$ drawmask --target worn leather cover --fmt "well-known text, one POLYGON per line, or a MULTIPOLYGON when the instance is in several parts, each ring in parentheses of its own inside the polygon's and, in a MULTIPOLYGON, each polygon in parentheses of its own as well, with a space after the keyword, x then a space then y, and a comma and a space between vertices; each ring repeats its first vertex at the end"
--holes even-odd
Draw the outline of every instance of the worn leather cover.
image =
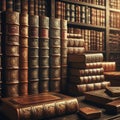
POLYGON ((84 118, 89 120, 92 119, 99 118, 101 115, 102 111, 94 108, 88 107, 84 107, 80 108, 78 113, 80 113, 78 114, 84 117, 84 118))
POLYGON ((36 120, 45 118, 46 119, 50 118, 51 117, 68 114, 77 112, 78 110, 78 102, 76 98, 71 97, 58 93, 46 92, 48 93, 41 93, 37 95, 31 95, 18 97, 8 98, 1 98, 1 104, 0 111, 5 115, 11 120, 30 120, 34 118, 36 120))

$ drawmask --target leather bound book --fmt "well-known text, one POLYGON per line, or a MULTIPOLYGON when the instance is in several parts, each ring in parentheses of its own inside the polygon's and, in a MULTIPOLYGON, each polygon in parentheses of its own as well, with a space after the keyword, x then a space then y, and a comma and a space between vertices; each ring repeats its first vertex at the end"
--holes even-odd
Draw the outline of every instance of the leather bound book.
POLYGON ((21 13, 28 14, 28 0, 22 0, 21 3, 21 13))
POLYGON ((87 53, 82 55, 76 54, 68 54, 68 61, 71 62, 77 62, 82 63, 80 62, 84 63, 88 63, 97 62, 102 62, 103 60, 103 54, 101 53, 95 53, 87 54, 87 53))
POLYGON ((6 11, 13 11, 13 0, 7 0, 6 3, 6 11))
POLYGON ((1 2, 2 6, 1 10, 2 8, 2 11, 6 11, 6 0, 2 0, 1 2))
POLYGON ((120 99, 118 100, 117 100, 107 103, 105 107, 107 113, 112 114, 116 114, 120 113, 120 99))
POLYGON ((115 100, 120 99, 120 95, 119 97, 110 97, 105 91, 105 89, 100 89, 102 90, 97 90, 93 91, 85 92, 85 100, 96 103, 97 104, 103 105, 103 106, 107 103, 115 100))
POLYGON ((76 113, 78 110, 79 106, 78 102, 76 98, 70 97, 59 93, 55 93, 49 92, 51 93, 47 92, 49 93, 41 93, 37 95, 32 95, 24 96, 9 98, 2 98, 1 100, 1 104, 0 111, 11 120, 15 120, 32 119, 37 119, 35 120, 42 119, 49 119, 49 118, 63 115, 68 114, 76 113))
POLYGON ((34 15, 34 0, 29 0, 28 3, 28 14, 33 15, 34 15))
POLYGON ((118 86, 108 86, 110 87, 106 87, 106 93, 112 97, 115 97, 120 96, 120 87, 118 86))
POLYGON ((35 0, 34 3, 34 14, 37 15, 38 15, 38 0, 35 0))
POLYGON ((23 96, 28 95, 28 82, 22 82, 24 83, 19 83, 19 91, 18 91, 20 96, 23 96))
POLYGON ((14 0, 14 9, 13 7, 14 11, 21 12, 21 0, 14 0))
POLYGON ((91 107, 81 107, 83 108, 79 108, 79 110, 78 114, 82 116, 84 118, 88 120, 96 119, 101 117, 101 115, 102 111, 91 107))

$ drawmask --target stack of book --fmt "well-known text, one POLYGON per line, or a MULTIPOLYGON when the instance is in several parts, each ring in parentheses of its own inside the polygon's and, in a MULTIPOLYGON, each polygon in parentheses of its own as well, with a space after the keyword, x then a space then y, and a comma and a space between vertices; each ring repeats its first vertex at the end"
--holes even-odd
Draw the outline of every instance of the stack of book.
POLYGON ((69 54, 68 57, 69 73, 68 82, 71 84, 68 84, 68 90, 70 94, 75 95, 79 95, 84 94, 84 92, 90 91, 97 90, 105 88, 105 87, 110 85, 110 82, 105 81, 104 74, 104 68, 103 70, 101 63, 99 63, 103 61, 103 54, 101 53, 86 54, 88 53, 82 55, 76 54, 69 54))
POLYGON ((49 91, 49 17, 44 16, 40 15, 42 16, 39 16, 39 26, 40 24, 39 31, 39 83, 40 83, 39 87, 39 91, 41 92, 45 92, 49 91))
POLYGON ((20 67, 19 72, 19 95, 27 95, 28 93, 28 14, 25 14, 21 13, 20 16, 20 39, 19 43, 20 45, 19 49, 20 53, 19 51, 20 56, 19 61, 19 69, 20 67))
POLYGON ((66 91, 66 87, 67 73, 67 20, 61 20, 61 41, 60 39, 61 43, 60 42, 61 46, 61 91, 64 92, 66 91))
POLYGON ((31 44, 31 42, 36 41, 38 42, 39 40, 39 16, 37 15, 29 15, 29 39, 28 43, 29 41, 28 45, 29 43, 28 56, 28 69, 29 67, 28 75, 29 87, 28 85, 29 93, 30 94, 38 94, 39 92, 38 85, 39 87, 39 43, 35 45, 33 44, 31 44))
POLYGON ((2 45, 1 46, 2 38, 2 30, 1 29, 2 25, 1 22, 2 24, 1 12, 0 10, 0 96, 1 98, 2 88, 2 78, 1 80, 2 74, 2 63, 1 65, 2 61, 1 62, 2 58, 2 53, 1 49, 2 45))
POLYGON ((2 27, 3 39, 2 43, 4 47, 3 46, 2 53, 4 54, 3 59, 4 59, 3 61, 3 65, 2 63, 3 67, 3 96, 8 97, 17 96, 19 95, 18 91, 19 81, 19 13, 17 12, 5 11, 7 12, 3 12, 2 19, 5 21, 2 27))
POLYGON ((60 37, 61 37, 60 32, 60 19, 54 18, 50 18, 50 44, 51 42, 50 47, 50 52, 49 57, 50 55, 50 62, 49 60, 50 64, 50 91, 59 92, 60 92, 60 88, 61 72, 61 52, 60 37), (58 44, 53 44, 56 43, 58 44))
POLYGON ((72 29, 74 30, 70 29, 69 29, 67 37, 68 37, 68 45, 67 43, 68 54, 83 54, 85 51, 85 45, 84 47, 85 43, 85 42, 80 33, 80 29, 74 29, 76 30, 72 29))

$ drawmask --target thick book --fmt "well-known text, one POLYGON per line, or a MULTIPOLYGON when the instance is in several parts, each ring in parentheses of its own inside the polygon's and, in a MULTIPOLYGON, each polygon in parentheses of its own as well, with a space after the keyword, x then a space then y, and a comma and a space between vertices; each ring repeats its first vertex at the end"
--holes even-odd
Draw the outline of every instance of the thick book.
POLYGON ((118 100, 117 100, 107 103, 105 107, 107 113, 112 114, 116 114, 120 113, 120 99, 118 100))
POLYGON ((91 54, 86 53, 82 55, 78 54, 68 54, 68 61, 71 62, 77 62, 82 63, 80 62, 87 63, 98 62, 102 62, 103 60, 103 54, 101 53, 89 53, 91 54))
POLYGON ((108 95, 105 91, 105 89, 101 89, 101 90, 90 91, 85 93, 85 100, 96 103, 97 104, 103 105, 104 108, 104 105, 108 103, 109 102, 111 102, 115 100, 120 99, 120 95, 119 97, 112 97, 108 95))
POLYGON ((7 117, 11 120, 15 120, 32 119, 50 119, 48 118, 53 117, 68 114, 76 113, 78 110, 79 106, 78 102, 76 98, 71 97, 58 93, 52 93, 47 92, 49 93, 41 93, 37 95, 30 95, 26 96, 9 98, 2 98, 1 100, 1 104, 0 111, 7 117))
POLYGON ((82 107, 78 109, 80 110, 79 111, 78 114, 82 116, 84 118, 88 120, 100 118, 101 116, 102 111, 101 110, 90 107, 82 107))
POLYGON ((120 87, 118 86, 108 86, 110 87, 106 87, 106 93, 112 97, 115 97, 120 96, 120 87))

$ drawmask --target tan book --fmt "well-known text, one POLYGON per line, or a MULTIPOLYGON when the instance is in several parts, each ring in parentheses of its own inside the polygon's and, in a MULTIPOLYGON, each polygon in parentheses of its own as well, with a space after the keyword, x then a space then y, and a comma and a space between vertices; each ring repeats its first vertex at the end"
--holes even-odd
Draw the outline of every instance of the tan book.
POLYGON ((78 110, 78 106, 79 106, 78 102, 76 98, 70 97, 62 94, 56 93, 52 93, 53 92, 49 93, 42 93, 35 95, 31 95, 11 98, 2 98, 1 100, 1 104, 0 111, 11 120, 21 120, 25 119, 29 120, 34 118, 37 119, 48 119, 52 117, 68 114, 76 113, 78 110))
POLYGON ((91 107, 81 107, 83 108, 79 108, 79 113, 78 111, 79 115, 80 115, 86 119, 88 120, 93 119, 100 118, 101 116, 102 111, 91 107))

